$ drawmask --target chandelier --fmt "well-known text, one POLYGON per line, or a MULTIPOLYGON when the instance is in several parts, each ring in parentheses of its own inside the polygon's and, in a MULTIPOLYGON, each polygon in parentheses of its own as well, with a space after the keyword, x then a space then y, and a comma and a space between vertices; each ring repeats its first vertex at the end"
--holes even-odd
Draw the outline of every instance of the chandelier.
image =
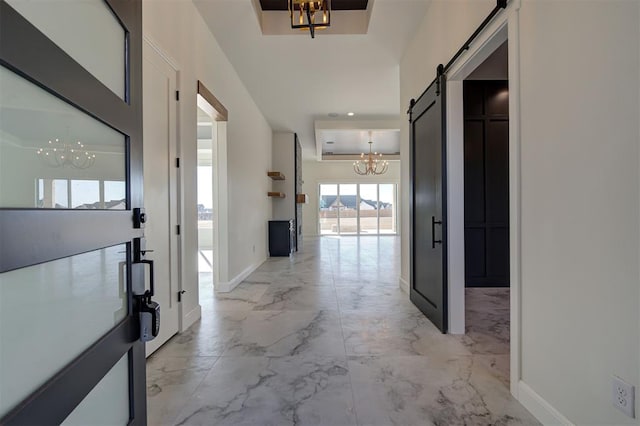
POLYGON ((354 171, 359 175, 380 175, 385 173, 388 169, 388 161, 382 159, 382 153, 378 154, 377 152, 372 152, 372 132, 369 130, 369 152, 365 158, 365 153, 361 153, 361 159, 353 163, 354 171))
POLYGON ((59 139, 49 140, 46 148, 38 148, 37 155, 51 167, 71 167, 79 169, 86 169, 92 166, 95 162, 96 155, 89 152, 84 149, 84 145, 79 141, 74 144, 63 143, 59 139))
POLYGON ((315 39, 315 29, 325 29, 330 26, 330 18, 331 0, 288 0, 288 5, 291 21, 291 27, 294 29, 309 29, 311 37, 315 39))

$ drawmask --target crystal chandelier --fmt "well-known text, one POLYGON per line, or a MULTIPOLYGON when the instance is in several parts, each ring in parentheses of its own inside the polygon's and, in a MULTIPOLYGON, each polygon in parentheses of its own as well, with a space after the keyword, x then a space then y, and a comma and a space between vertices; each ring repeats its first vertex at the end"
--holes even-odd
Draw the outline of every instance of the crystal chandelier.
POLYGON ((372 152, 372 132, 369 130, 369 152, 365 158, 365 153, 361 153, 361 159, 353 163, 354 171, 359 175, 380 175, 385 173, 388 169, 388 161, 382 159, 382 153, 378 154, 377 152, 372 152))
POLYGON ((92 166, 95 162, 96 155, 89 152, 84 149, 84 145, 78 140, 74 145, 61 142, 58 138, 53 141, 49 140, 46 148, 38 148, 37 155, 51 167, 72 167, 78 169, 86 169, 92 166))
POLYGON ((291 28, 296 29, 309 29, 311 37, 315 39, 315 29, 325 29, 330 26, 330 18, 331 0, 288 0, 288 5, 291 21, 291 28), (317 21, 316 16, 320 16, 317 21))

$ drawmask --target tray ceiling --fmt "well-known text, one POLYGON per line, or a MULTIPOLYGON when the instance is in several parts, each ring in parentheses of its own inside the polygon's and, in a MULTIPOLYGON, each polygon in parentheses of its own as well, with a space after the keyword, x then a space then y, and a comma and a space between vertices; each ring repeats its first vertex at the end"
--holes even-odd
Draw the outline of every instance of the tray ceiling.
MULTIPOLYGON (((331 0, 331 10, 367 10, 368 0, 331 0)), ((263 11, 281 11, 288 10, 287 0, 260 0, 260 4, 263 11)))

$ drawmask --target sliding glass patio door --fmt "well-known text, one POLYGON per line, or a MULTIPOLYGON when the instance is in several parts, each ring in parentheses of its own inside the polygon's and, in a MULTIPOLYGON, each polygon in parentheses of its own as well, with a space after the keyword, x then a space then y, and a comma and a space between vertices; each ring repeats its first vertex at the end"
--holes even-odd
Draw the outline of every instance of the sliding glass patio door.
POLYGON ((334 184, 319 184, 319 209, 318 213, 319 221, 318 227, 320 235, 380 235, 384 234, 395 235, 397 231, 397 183, 376 183, 366 184, 344 183, 334 184))

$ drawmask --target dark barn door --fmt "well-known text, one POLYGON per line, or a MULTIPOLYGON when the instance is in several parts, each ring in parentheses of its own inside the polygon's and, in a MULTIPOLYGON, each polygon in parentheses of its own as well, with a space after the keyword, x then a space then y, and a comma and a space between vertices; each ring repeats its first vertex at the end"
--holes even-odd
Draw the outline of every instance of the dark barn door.
POLYGON ((509 287, 509 128, 508 105, 508 80, 498 81, 464 81, 464 120, 465 196, 465 271, 467 287, 509 287))
POLYGON ((447 330, 446 224, 445 125, 445 76, 440 76, 411 107, 410 127, 411 207, 411 278, 410 299, 444 334, 447 330))

